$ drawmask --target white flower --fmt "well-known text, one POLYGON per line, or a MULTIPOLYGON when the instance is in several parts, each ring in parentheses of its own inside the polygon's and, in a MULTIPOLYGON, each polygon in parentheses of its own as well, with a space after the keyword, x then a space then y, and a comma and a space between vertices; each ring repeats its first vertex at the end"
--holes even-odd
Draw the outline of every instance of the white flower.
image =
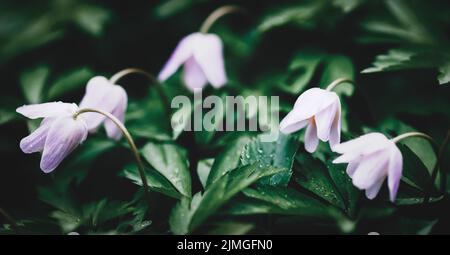
POLYGON ((339 98, 336 93, 318 88, 311 88, 299 96, 293 108, 281 122, 280 125, 280 131, 287 134, 295 132, 305 127, 306 125, 305 140, 305 149, 311 153, 315 151, 319 143, 319 139, 325 142, 329 141, 331 148, 340 142, 341 120, 341 106, 339 98))
POLYGON ((184 72, 182 77, 187 88, 194 92, 201 89, 209 82, 213 87, 218 88, 222 87, 227 81, 224 64, 223 53, 222 54, 223 48, 221 40, 217 35, 211 34, 204 34, 197 32, 184 37, 179 43, 168 61, 160 72, 158 77, 159 81, 164 81, 174 74, 181 65, 184 65, 184 72))
MULTIPOLYGON (((127 93, 121 86, 113 84, 107 79, 101 76, 97 76, 90 79, 86 87, 86 92, 80 104, 80 108, 92 108, 104 111, 110 113, 123 123, 124 123, 128 99, 127 93)), ((103 122, 108 136, 109 137, 116 140, 121 139, 122 133, 113 122, 102 115, 95 113, 85 113, 83 117, 86 121, 90 132, 95 132, 103 122)))
POLYGON ((70 153, 80 144, 85 140, 88 134, 88 129, 84 120, 80 117, 75 119, 73 116, 78 110, 78 105, 59 102, 52 102, 40 104, 27 105, 17 108, 17 112, 31 119, 44 118, 38 128, 28 136, 22 139, 20 143, 20 147, 24 153, 42 152, 42 156, 40 166, 42 170, 46 173, 53 171, 62 161, 70 153))
POLYGON ((332 163, 349 163, 347 167, 347 173, 352 179, 353 184, 358 188, 365 191, 367 198, 372 199, 376 197, 386 177, 388 178, 388 186, 390 193, 390 200, 394 203, 402 174, 402 154, 394 142, 381 133, 370 133, 335 146, 334 151, 343 155, 335 159, 332 163))

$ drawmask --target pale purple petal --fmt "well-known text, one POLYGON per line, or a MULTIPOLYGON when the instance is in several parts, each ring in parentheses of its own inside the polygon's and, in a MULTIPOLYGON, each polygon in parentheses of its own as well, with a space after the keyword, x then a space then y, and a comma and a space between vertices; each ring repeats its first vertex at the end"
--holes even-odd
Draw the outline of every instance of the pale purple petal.
POLYGON ((184 66, 183 76, 183 80, 188 89, 192 91, 192 92, 196 92, 200 90, 207 84, 207 80, 206 77, 201 68, 197 63, 195 59, 191 57, 186 62, 184 66))
POLYGON ((69 153, 73 151, 76 147, 86 139, 88 132, 85 122, 80 119, 75 120, 73 117, 62 117, 55 120, 48 132, 40 165, 42 170, 46 173, 53 171, 69 153))
MULTIPOLYGON (((126 91, 121 87, 116 85, 115 92, 116 93, 120 94, 120 101, 116 107, 111 113, 113 115, 123 123, 124 123, 125 117, 125 113, 127 108, 128 98, 126 91)), ((115 140, 119 140, 122 136, 122 131, 118 128, 114 122, 109 119, 106 119, 104 124, 106 130, 107 136, 115 140)))
POLYGON ((333 122, 330 133, 329 141, 331 149, 334 150, 334 147, 340 143, 341 135, 341 105, 338 97, 337 106, 337 110, 333 122))
POLYGON ((25 153, 30 153, 39 152, 43 150, 47 134, 54 120, 53 118, 45 118, 41 123, 41 125, 29 135, 21 140, 20 142, 20 146, 21 150, 25 153))
MULTIPOLYGON (((89 80, 89 81, 86 87, 86 92, 80 104, 80 108, 92 108, 104 111, 111 113, 117 106, 121 100, 121 94, 114 91, 118 90, 115 88, 120 86, 112 84, 106 78, 101 76, 97 76, 89 80)), ((82 118, 86 121, 88 128, 91 132, 96 130, 101 123, 105 120, 105 116, 97 113, 84 113, 82 118)))
POLYGON ((305 133, 305 150, 311 153, 315 151, 318 145, 319 141, 318 137, 317 136, 317 129, 314 120, 311 120, 309 124, 307 126, 305 133))
POLYGON ((399 185, 402 175, 403 160, 402 155, 400 151, 395 144, 393 144, 390 150, 390 154, 388 170, 388 185, 390 193, 390 199, 393 203, 394 202, 396 197, 399 185))
POLYGON ((319 139, 325 142, 329 140, 330 133, 333 122, 334 121, 337 110, 337 105, 336 103, 332 103, 332 104, 316 114, 314 118, 315 118, 316 123, 317 127, 317 135, 319 139))
POLYGON ((217 35, 211 34, 202 35, 196 41, 193 55, 195 59, 203 71, 206 77, 209 82, 213 87, 217 88, 221 87, 226 84, 227 78, 225 72, 224 60, 223 55, 223 48, 221 40, 217 35))
POLYGON ((308 120, 304 120, 298 121, 295 117, 295 113, 292 111, 286 115, 280 123, 280 131, 285 134, 289 134, 297 131, 303 128, 308 124, 308 120))
POLYGON ((384 178, 381 178, 370 187, 366 189, 365 193, 367 198, 371 200, 375 198, 377 195, 384 181, 384 178))
POLYGON ((335 102, 334 92, 330 92, 319 88, 311 88, 306 91, 299 96, 294 105, 294 109, 298 120, 302 120, 311 118, 319 112, 326 108, 330 105, 335 102))
POLYGON ((378 150, 387 146, 388 139, 383 134, 374 132, 373 133, 366 134, 359 137, 343 143, 338 144, 333 147, 334 151, 341 154, 350 152, 355 153, 369 153, 378 150))
POLYGON ((366 189, 370 187, 377 181, 381 178, 386 176, 387 174, 389 156, 386 151, 380 151, 369 155, 362 158, 357 169, 355 171, 352 177, 353 184, 360 189, 366 189))
POLYGON ((359 165, 359 160, 355 160, 351 162, 350 162, 347 167, 346 169, 346 173, 348 174, 350 178, 352 178, 359 165))
POLYGON ((55 117, 65 115, 70 115, 75 113, 78 109, 77 105, 75 104, 59 102, 50 102, 48 103, 25 105, 16 109, 17 112, 28 118, 33 119, 52 117, 55 117))
POLYGON ((203 35, 200 33, 193 33, 183 38, 179 43, 166 64, 161 71, 158 76, 158 81, 164 81, 177 71, 177 70, 187 59, 193 55, 194 50, 197 40, 203 35))

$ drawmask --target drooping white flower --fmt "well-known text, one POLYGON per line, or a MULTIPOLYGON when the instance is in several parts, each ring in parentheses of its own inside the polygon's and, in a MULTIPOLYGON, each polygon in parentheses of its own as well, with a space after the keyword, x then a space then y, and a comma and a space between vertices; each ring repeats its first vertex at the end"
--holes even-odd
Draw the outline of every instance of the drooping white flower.
MULTIPOLYGON (((126 91, 121 86, 113 84, 106 78, 101 76, 96 76, 89 80, 86 88, 86 92, 80 104, 80 108, 92 108, 111 113, 113 115, 123 123, 125 119, 125 114, 127 106, 128 98, 126 91)), ((85 113, 83 116, 86 121, 90 132, 95 132, 102 123, 104 124, 107 135, 111 138, 116 140, 121 139, 122 133, 113 122, 102 115, 95 113, 85 113)))
POLYGON ((390 193, 390 199, 393 203, 396 197, 402 173, 403 162, 401 153, 394 141, 390 140, 384 135, 380 133, 370 133, 354 139, 340 144, 334 147, 334 151, 343 155, 334 160, 333 163, 348 163, 347 169, 347 173, 352 179, 353 184, 358 188, 365 191, 367 198, 372 199, 376 197, 386 177, 388 178, 388 186, 390 193))
POLYGON ((298 131, 306 126, 305 139, 305 149, 311 153, 315 151, 319 143, 319 139, 325 142, 329 141, 331 148, 340 143, 341 119, 341 105, 338 95, 334 92, 318 88, 311 88, 300 95, 293 108, 281 122, 280 125, 280 131, 286 134, 292 133, 298 131))
POLYGON ((28 105, 17 108, 17 112, 31 119, 35 119, 44 118, 38 128, 28 136, 22 139, 20 143, 20 147, 24 153, 42 152, 42 156, 40 166, 42 170, 46 173, 53 171, 62 161, 70 153, 80 144, 85 140, 88 134, 88 129, 85 121, 80 117, 75 119, 74 115, 78 110, 78 106, 74 104, 58 102, 28 105))
POLYGON ((175 50, 161 71, 158 76, 158 80, 163 82, 176 72, 181 65, 184 65, 184 70, 182 78, 187 88, 194 92, 202 89, 208 82, 215 88, 219 88, 226 84, 227 80, 224 64, 222 40, 217 35, 211 34, 205 34, 197 32, 189 35, 185 37, 180 41, 175 50))

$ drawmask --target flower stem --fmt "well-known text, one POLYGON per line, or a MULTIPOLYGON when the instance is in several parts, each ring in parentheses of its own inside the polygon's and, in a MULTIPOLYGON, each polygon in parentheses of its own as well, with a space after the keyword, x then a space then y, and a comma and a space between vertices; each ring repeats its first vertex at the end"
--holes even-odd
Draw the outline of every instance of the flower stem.
POLYGON ((118 72, 112 76, 109 80, 111 83, 115 84, 122 78, 130 74, 140 74, 146 76, 155 87, 160 98, 167 116, 168 116, 170 120, 170 114, 169 110, 171 107, 168 97, 165 93, 162 87, 162 85, 153 75, 146 71, 138 68, 127 68, 118 72))
POLYGON ((2 215, 7 221, 11 225, 11 229, 16 232, 17 232, 17 224, 16 222, 4 209, 0 208, 0 215, 2 215))
POLYGON ((433 150, 436 156, 436 162, 432 170, 431 177, 431 182, 429 187, 425 194, 423 202, 424 204, 428 203, 429 200, 434 187, 435 183, 437 177, 438 169, 441 169, 441 178, 445 175, 443 170, 440 166, 441 158, 441 156, 439 152, 439 146, 437 142, 430 136, 424 133, 418 132, 409 132, 404 134, 403 134, 396 137, 391 140, 395 143, 396 143, 407 138, 414 137, 418 137, 423 138, 430 142, 433 148, 433 150))
POLYGON ((335 80, 327 86, 326 90, 329 91, 333 90, 335 87, 341 84, 345 83, 349 83, 353 85, 356 85, 356 83, 352 80, 348 78, 339 78, 335 80))
POLYGON ((244 11, 240 8, 240 7, 232 5, 227 5, 219 8, 212 12, 203 23, 200 29, 200 32, 204 34, 208 33, 209 30, 216 21, 223 16, 227 14, 244 11))
POLYGON ((137 147, 134 142, 131 135, 121 121, 111 114, 107 112, 101 110, 89 108, 84 108, 79 110, 74 114, 74 118, 84 113, 97 113, 102 115, 108 118, 121 130, 129 145, 134 155, 138 168, 140 176, 144 190, 145 195, 149 200, 149 188, 145 174, 145 169, 139 152, 137 147))

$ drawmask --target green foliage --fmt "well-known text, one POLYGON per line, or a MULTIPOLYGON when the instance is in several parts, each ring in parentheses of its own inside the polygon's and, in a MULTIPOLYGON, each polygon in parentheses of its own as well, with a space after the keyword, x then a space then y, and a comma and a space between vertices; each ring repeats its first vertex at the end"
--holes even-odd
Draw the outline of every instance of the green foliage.
MULTIPOLYGON (((32 6, 10 0, 0 2, 0 64, 2 91, 0 98, 0 152, 2 162, 13 162, 15 166, 0 172, 0 207, 11 214, 17 222, 17 229, 0 217, 0 234, 68 234, 72 232, 83 234, 317 234, 365 234, 374 231, 384 234, 448 234, 450 178, 441 172, 431 179, 437 160, 434 146, 422 138, 409 138, 397 144, 403 155, 403 175, 395 204, 390 202, 386 181, 375 199, 369 200, 353 184, 346 171, 346 164, 332 164, 337 156, 326 143, 320 142, 318 149, 312 155, 303 149, 304 131, 288 135, 280 134, 276 141, 264 142, 262 127, 279 125, 274 119, 258 122, 259 131, 185 131, 201 101, 179 108, 171 108, 166 105, 163 96, 170 101, 178 95, 194 96, 183 85, 183 69, 161 84, 138 74, 122 77, 118 83, 127 91, 128 97, 125 125, 136 143, 145 165, 145 177, 150 188, 149 200, 144 196, 141 177, 125 140, 108 140, 102 127, 70 154, 54 172, 46 175, 39 170, 39 154, 23 154, 18 146, 21 139, 38 127, 40 120, 26 120, 15 111, 18 106, 53 101, 80 103, 88 79, 98 75, 109 77, 123 68, 134 67, 143 69, 156 76, 181 38, 198 30, 207 15, 219 7, 217 2, 200 0, 176 0, 136 3, 126 6, 120 1, 44 0, 32 6)), ((266 114, 260 109, 265 105, 251 105, 244 114, 247 121, 260 115, 279 113, 281 119, 289 112, 300 94, 313 87, 325 88, 337 78, 353 79, 357 85, 341 84, 333 90, 339 95, 342 109, 342 142, 369 132, 381 132, 390 137, 413 131, 427 133, 441 145, 450 126, 450 93, 447 85, 450 81, 449 26, 450 6, 445 1, 369 0, 273 0, 269 1, 232 1, 245 11, 221 17, 208 31, 222 38, 228 83, 218 91, 208 85, 202 96, 214 95, 223 100, 228 96, 278 96, 281 104, 266 114)), ((443 150, 441 169, 447 170, 450 163, 447 150, 443 150)), ((214 124, 220 125, 226 116, 219 115, 214 124)))
POLYGON ((171 215, 170 222, 172 232, 176 234, 185 234, 189 233, 195 229, 226 202, 239 192, 258 180, 264 177, 279 173, 282 169, 273 168, 271 167, 261 168, 256 164, 241 167, 229 172, 221 177, 203 192, 196 193, 191 199, 187 198, 183 198, 174 208, 171 215))

